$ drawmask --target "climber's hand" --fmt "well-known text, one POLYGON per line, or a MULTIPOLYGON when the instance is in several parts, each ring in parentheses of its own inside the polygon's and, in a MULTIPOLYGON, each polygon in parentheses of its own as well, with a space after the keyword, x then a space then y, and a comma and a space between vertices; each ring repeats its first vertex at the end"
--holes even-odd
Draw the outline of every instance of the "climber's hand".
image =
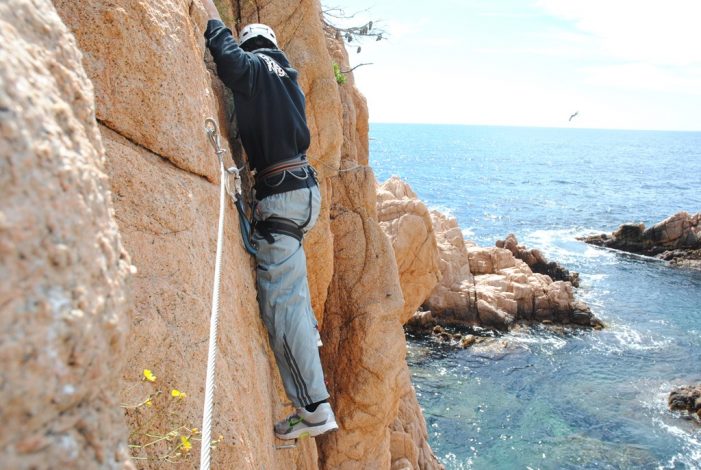
POLYGON ((217 9, 213 1, 214 0, 201 0, 201 2, 208 14, 210 19, 221 19, 217 9))

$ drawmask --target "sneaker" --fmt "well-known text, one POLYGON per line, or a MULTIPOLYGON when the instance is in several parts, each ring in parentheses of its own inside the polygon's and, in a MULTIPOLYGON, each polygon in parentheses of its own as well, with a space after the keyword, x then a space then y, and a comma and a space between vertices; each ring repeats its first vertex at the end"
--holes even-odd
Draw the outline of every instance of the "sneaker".
POLYGON ((275 426, 275 433, 278 438, 283 440, 296 439, 302 437, 315 437, 338 429, 334 414, 329 403, 321 403, 314 412, 309 412, 302 408, 298 408, 294 414, 279 422, 275 426))

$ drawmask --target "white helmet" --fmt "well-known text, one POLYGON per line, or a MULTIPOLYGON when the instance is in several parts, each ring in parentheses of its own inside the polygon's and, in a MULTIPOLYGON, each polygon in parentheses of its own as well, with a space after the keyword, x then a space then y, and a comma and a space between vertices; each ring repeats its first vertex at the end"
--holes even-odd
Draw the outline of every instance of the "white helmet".
POLYGON ((241 47, 247 41, 256 37, 262 37, 270 41, 276 47, 278 47, 276 36, 273 30, 269 26, 262 24, 249 24, 242 29, 239 36, 240 43, 241 47))

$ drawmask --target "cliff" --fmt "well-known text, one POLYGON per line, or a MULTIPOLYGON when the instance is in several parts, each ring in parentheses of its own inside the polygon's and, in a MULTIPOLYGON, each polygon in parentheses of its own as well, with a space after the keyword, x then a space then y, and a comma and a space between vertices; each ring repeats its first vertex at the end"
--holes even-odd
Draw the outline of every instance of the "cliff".
MULTIPOLYGON (((8 468, 146 468, 195 467, 196 461, 182 445, 178 455, 169 452, 179 436, 194 444, 201 418, 218 210, 218 164, 204 133, 204 118, 216 117, 228 150, 240 167, 245 160, 235 140, 231 96, 218 80, 202 38, 207 19, 197 0, 99 0, 91 2, 10 0, 0 5, 0 107, 1 161, 0 251, 3 255, 0 305, 3 328, 0 356, 4 363, 1 385, 5 400, 0 416, 12 431, 0 437, 0 458, 8 468), (148 445, 147 431, 165 437, 151 452, 126 445, 148 445), (188 394, 180 400, 169 395, 172 388, 188 394), (144 380, 143 369, 153 370, 155 381, 144 380)), ((439 468, 426 441, 426 429, 409 380, 401 321, 405 305, 392 247, 381 230, 376 209, 375 180, 368 163, 367 106, 351 80, 341 87, 335 81, 331 61, 348 64, 341 41, 323 28, 317 0, 242 2, 218 2, 233 31, 250 22, 264 22, 276 29, 281 47, 300 71, 312 139, 309 155, 319 172, 324 203, 320 220, 305 242, 314 310, 322 328, 322 359, 341 430, 331 436, 303 441, 297 449, 276 450, 271 426, 290 412, 258 312, 252 260, 243 249, 232 206, 227 211, 214 435, 224 436, 213 453, 213 468, 439 468)))

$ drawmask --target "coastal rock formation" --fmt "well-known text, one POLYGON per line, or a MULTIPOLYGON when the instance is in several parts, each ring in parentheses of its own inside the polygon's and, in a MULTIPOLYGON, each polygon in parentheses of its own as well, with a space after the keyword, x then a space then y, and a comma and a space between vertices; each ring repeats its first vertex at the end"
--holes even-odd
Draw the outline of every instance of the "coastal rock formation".
POLYGON ((417 400, 415 391, 411 381, 408 368, 404 368, 400 377, 401 400, 397 417, 391 425, 391 434, 390 438, 392 459, 391 469, 399 470, 408 469, 441 469, 445 468, 438 461, 428 443, 428 433, 425 421, 417 400))
POLYGON ((676 389, 671 392, 668 398, 668 404, 670 409, 674 411, 684 411, 694 415, 701 420, 701 384, 694 386, 687 386, 676 389))
POLYGON ((392 177, 377 188, 377 209, 380 225, 392 244, 400 276, 400 281, 404 298, 404 308, 400 318, 402 324, 406 323, 430 294, 440 279, 439 258, 438 249, 429 211, 407 184, 397 177, 392 177))
POLYGON ((484 248, 465 241, 455 219, 433 210, 431 214, 441 257, 440 264, 442 279, 424 305, 432 314, 438 324, 482 325, 505 330, 516 320, 569 323, 586 326, 601 326, 600 321, 593 316, 589 308, 582 302, 574 299, 572 283, 563 281, 553 281, 549 276, 533 272, 525 262, 516 258, 510 250, 503 248, 484 248))
POLYGON ((474 246, 474 244, 465 242, 462 232, 455 218, 447 216, 437 211, 432 211, 430 213, 440 257, 439 264, 441 279, 430 295, 425 304, 438 315, 445 313, 450 316, 454 312, 459 312, 467 323, 477 323, 478 319, 474 314, 476 310, 476 303, 473 290, 475 284, 474 277, 471 272, 467 250, 467 246, 474 246))
MULTIPOLYGON (((217 161, 203 128, 205 117, 219 117, 220 128, 226 138, 229 109, 226 95, 206 58, 203 35, 207 19, 198 2, 121 0, 84 3, 58 0, 54 4, 76 37, 86 69, 95 86, 98 121, 106 149, 107 167, 114 194, 115 213, 125 245, 139 271, 134 281, 134 303, 131 312, 131 331, 117 393, 122 403, 137 403, 156 391, 174 388, 187 393, 187 399, 172 420, 164 410, 160 416, 150 409, 129 410, 127 417, 130 430, 143 430, 132 437, 129 444, 146 444, 149 434, 164 433, 181 425, 200 427, 201 419, 218 210, 219 177, 217 161), (142 369, 152 369, 159 379, 152 385, 141 380, 142 369), (155 430, 145 427, 150 419, 156 423, 155 430)), ((288 467, 290 462, 303 468, 318 459, 313 441, 288 452, 283 462, 272 450, 276 442, 270 430, 274 422, 287 414, 284 395, 257 306, 253 263, 243 249, 234 213, 229 209, 224 246, 217 393, 213 433, 226 437, 213 454, 213 468, 247 468, 254 464, 268 468, 288 467)), ((160 467, 156 459, 147 464, 150 469, 160 467)), ((325 52, 321 35, 318 51, 325 52)), ((308 27, 321 30, 318 21, 308 27)))
POLYGON ((701 269, 701 212, 691 216, 686 212, 679 212, 647 229, 643 223, 636 224, 632 223, 622 225, 610 235, 606 234, 592 235, 580 239, 586 243, 649 256, 653 256, 668 261, 673 265, 701 269))
POLYGON ((503 248, 507 249, 517 258, 525 262, 531 269, 535 273, 547 275, 555 281, 567 281, 571 283, 573 287, 579 287, 579 274, 576 272, 571 272, 556 262, 547 260, 540 250, 534 249, 529 250, 522 245, 518 245, 518 240, 514 234, 509 234, 505 240, 498 240, 495 245, 499 248, 503 248))
POLYGON ((126 442, 127 431, 115 391, 119 377, 113 373, 124 364, 123 353, 127 336, 130 264, 113 217, 109 182, 104 170, 104 151, 94 114, 93 88, 85 73, 75 41, 48 0, 24 1, 0 2, 0 280, 0 358, 2 362, 0 418, 6 431, 0 434, 0 460, 2 468, 120 468, 126 464, 129 454, 126 442))
MULTIPOLYGON (((163 434, 175 429, 200 427, 219 194, 218 164, 202 127, 206 117, 216 117, 227 148, 240 166, 246 161, 233 137, 231 96, 218 79, 202 37, 207 19, 198 1, 97 0, 92 2, 10 0, 0 6, 2 26, 0 108, 4 183, 0 224, 0 251, 3 257, 0 304, 5 325, 0 351, 5 362, 3 421, 17 431, 4 435, 0 461, 12 468, 118 468, 129 465, 129 453, 142 457, 143 449, 128 449, 127 444, 145 444, 147 431, 163 434), (174 413, 157 413, 172 388, 188 393, 174 413), (122 243, 135 265, 130 302, 125 285, 131 265, 122 243), (158 379, 153 383, 143 380, 143 369, 152 369, 158 379), (133 406, 125 412, 118 405, 144 403, 150 396, 154 406, 133 406)), ((308 155, 318 171, 324 201, 319 222, 305 240, 313 307, 322 327, 322 358, 341 429, 333 435, 301 442, 298 448, 277 452, 271 426, 290 411, 258 312, 253 263, 242 247, 234 210, 229 207, 225 234, 214 434, 225 436, 213 453, 212 468, 388 468, 417 463, 423 468, 441 468, 429 450, 421 410, 412 395, 400 318, 404 303, 392 247, 380 228, 376 211, 375 178, 367 164, 367 106, 351 80, 339 87, 333 75, 332 61, 348 66, 341 41, 324 33, 318 0, 272 1, 266 3, 217 1, 232 26, 264 21, 276 30, 280 44, 300 72, 313 144, 308 155)), ((139 460, 140 468, 164 468, 163 459, 139 460)))
POLYGON ((321 351, 327 381, 341 429, 337 432, 320 440, 320 451, 324 468, 388 468, 391 462, 389 426, 395 418, 399 402, 399 378, 403 367, 406 348, 399 318, 403 302, 398 276, 390 245, 377 223, 373 195, 375 182, 371 170, 365 166, 343 173, 334 179, 332 213, 336 268, 326 306, 323 335, 324 345, 321 351))
MULTIPOLYGON (((400 320, 405 304, 394 252, 378 221, 375 177, 368 166, 367 125, 367 107, 364 99, 353 85, 355 81, 350 73, 347 83, 339 87, 343 109, 344 136, 338 175, 329 179, 332 185, 331 226, 334 242, 334 273, 324 314, 322 361, 341 429, 336 433, 318 440, 322 468, 405 468, 438 469, 443 468, 428 447, 427 433, 419 432, 425 424, 421 410, 413 395, 413 387, 407 381, 409 373, 405 358, 406 346, 400 320), (423 466, 413 466, 417 460, 423 466)), ((342 42, 333 31, 327 30, 327 44, 333 60, 344 68, 348 68, 348 57, 342 42)))

